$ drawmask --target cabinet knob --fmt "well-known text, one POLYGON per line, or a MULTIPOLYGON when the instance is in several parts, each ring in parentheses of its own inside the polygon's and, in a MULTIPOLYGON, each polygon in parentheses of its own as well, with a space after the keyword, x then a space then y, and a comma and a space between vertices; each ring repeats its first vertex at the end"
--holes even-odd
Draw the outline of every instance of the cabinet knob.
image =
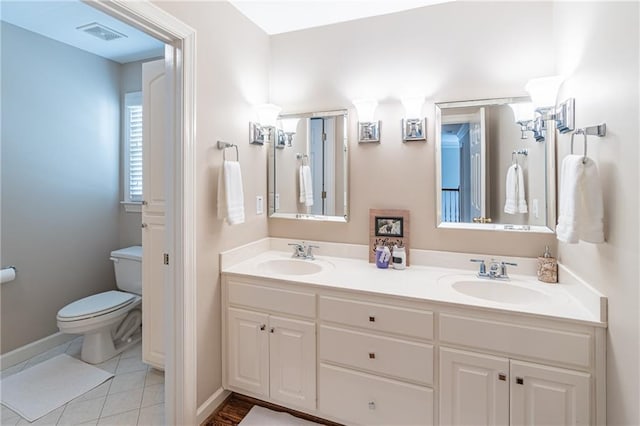
POLYGON ((144 206, 147 206, 148 204, 148 202, 144 200, 140 203, 144 206))
POLYGON ((516 377, 516 383, 522 385, 524 384, 524 379, 521 377, 516 377))
POLYGON ((263 325, 260 325, 260 330, 263 331, 266 329, 266 325, 265 324, 261 324, 263 325))
POLYGON ((369 401, 368 404, 368 406, 370 410, 374 410, 376 407, 376 405, 374 401, 369 401))
POLYGON ((498 376, 499 380, 504 381, 506 381, 506 374, 502 373, 499 373, 498 376))
POLYGON ((272 327, 270 329, 270 333, 274 333, 275 329, 276 328, 272 327))
POLYGON ((369 316, 369 322, 375 322, 375 316, 369 316))
POLYGON ((375 359, 376 357, 375 353, 374 352, 370 352, 369 355, 369 359, 375 359))
POLYGON ((141 226, 142 229, 147 228, 148 225, 146 223, 142 223, 141 226))

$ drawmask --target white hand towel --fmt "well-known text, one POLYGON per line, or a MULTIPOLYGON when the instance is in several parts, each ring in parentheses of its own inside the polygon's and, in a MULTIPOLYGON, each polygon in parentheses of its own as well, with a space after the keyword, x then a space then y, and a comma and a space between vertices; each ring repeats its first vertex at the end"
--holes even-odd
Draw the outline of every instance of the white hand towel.
POLYGON ((559 206, 559 210, 558 223, 556 229, 557 240, 567 243, 578 243, 579 239, 578 228, 578 217, 581 201, 581 193, 580 182, 582 170, 582 156, 576 155, 568 155, 562 161, 560 177, 559 206))
POLYGON ((525 195, 524 180, 522 168, 514 164, 515 165, 510 166, 507 172, 506 181, 506 197, 504 209, 504 212, 509 214, 522 213, 527 213, 528 211, 525 195))
POLYGON ((219 219, 225 219, 231 225, 244 223, 245 218, 244 209, 244 198, 240 163, 236 161, 224 161, 223 165, 220 169, 220 174, 218 180, 218 199, 217 205, 218 209, 217 213, 219 219))
POLYGON ((511 165, 507 171, 506 180, 506 197, 504 209, 504 212, 510 214, 515 214, 517 211, 516 196, 517 198, 517 178, 516 165, 511 165))
POLYGON ((558 221, 556 232, 558 240, 568 243, 576 243, 580 240, 595 243, 604 243, 603 222, 603 208, 602 189, 596 164, 590 159, 586 159, 583 165, 583 155, 569 155, 563 160, 561 170, 561 182, 559 198, 560 206, 558 221))
POLYGON ((299 172, 300 183, 299 181, 300 190, 300 194, 299 201, 306 206, 313 206, 313 189, 311 173, 310 167, 307 165, 301 165, 299 172))
POLYGON ((517 166, 517 181, 516 190, 517 198, 516 196, 517 204, 517 209, 519 213, 527 213, 528 209, 526 200, 525 195, 525 187, 524 182, 523 169, 521 166, 517 166))
POLYGON ((592 243, 604 243, 604 227, 603 222, 604 214, 602 188, 596 163, 588 157, 583 165, 582 182, 582 206, 579 217, 579 230, 580 240, 592 243))

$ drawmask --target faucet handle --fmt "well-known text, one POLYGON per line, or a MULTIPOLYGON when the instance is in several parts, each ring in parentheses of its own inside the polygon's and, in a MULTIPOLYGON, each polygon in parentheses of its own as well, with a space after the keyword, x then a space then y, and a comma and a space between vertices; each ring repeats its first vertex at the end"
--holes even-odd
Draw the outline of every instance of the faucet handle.
POLYGON ((517 263, 509 262, 502 261, 501 264, 504 265, 514 266, 518 266, 518 264, 517 263))
POLYGON ((482 275, 486 274, 486 267, 484 259, 470 259, 471 262, 480 263, 480 267, 479 274, 482 275))
POLYGON ((518 266, 518 264, 513 262, 511 262, 501 261, 501 265, 500 263, 501 269, 501 276, 506 278, 508 277, 507 272, 507 265, 512 266, 518 266))
POLYGON ((306 257, 313 260, 314 258, 312 251, 313 248, 320 248, 320 246, 310 244, 306 246, 306 257))

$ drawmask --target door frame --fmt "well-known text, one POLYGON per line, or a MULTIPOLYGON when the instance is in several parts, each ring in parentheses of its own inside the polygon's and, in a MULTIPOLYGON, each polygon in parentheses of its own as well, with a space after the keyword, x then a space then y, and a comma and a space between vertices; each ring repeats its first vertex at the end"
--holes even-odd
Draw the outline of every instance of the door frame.
POLYGON ((167 199, 166 209, 167 249, 170 260, 165 276, 165 329, 167 338, 165 344, 165 424, 192 425, 197 424, 197 411, 196 282, 197 277, 195 229, 196 212, 195 187, 195 75, 196 31, 162 9, 147 0, 132 2, 125 0, 80 0, 85 3, 148 34, 165 43, 165 64, 167 72, 168 88, 167 100, 169 113, 167 130, 166 173, 165 180, 167 199))

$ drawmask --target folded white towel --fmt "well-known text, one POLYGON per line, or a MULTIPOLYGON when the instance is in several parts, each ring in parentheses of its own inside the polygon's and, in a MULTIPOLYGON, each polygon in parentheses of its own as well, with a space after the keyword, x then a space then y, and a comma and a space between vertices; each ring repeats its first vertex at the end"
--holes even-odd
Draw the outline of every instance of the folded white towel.
POLYGON ((527 213, 528 211, 525 195, 524 179, 523 174, 522 167, 515 165, 510 166, 507 172, 506 183, 506 197, 504 209, 504 212, 509 214, 522 213, 527 213))
POLYGON ((299 182, 300 192, 299 201, 306 206, 313 206, 313 189, 311 173, 310 167, 307 165, 301 165, 299 171, 299 182))
POLYGON ((219 219, 225 219, 231 225, 244 223, 245 218, 244 207, 244 198, 240 163, 236 161, 224 161, 223 165, 220 169, 220 174, 218 180, 218 196, 217 205, 218 209, 217 213, 219 219))
POLYGON ((603 220, 603 206, 602 189, 596 164, 592 160, 587 158, 584 164, 582 155, 569 155, 563 160, 561 168, 561 177, 559 199, 560 201, 558 223, 556 230, 558 240, 568 243, 576 243, 580 240, 593 243, 604 243, 603 220))

